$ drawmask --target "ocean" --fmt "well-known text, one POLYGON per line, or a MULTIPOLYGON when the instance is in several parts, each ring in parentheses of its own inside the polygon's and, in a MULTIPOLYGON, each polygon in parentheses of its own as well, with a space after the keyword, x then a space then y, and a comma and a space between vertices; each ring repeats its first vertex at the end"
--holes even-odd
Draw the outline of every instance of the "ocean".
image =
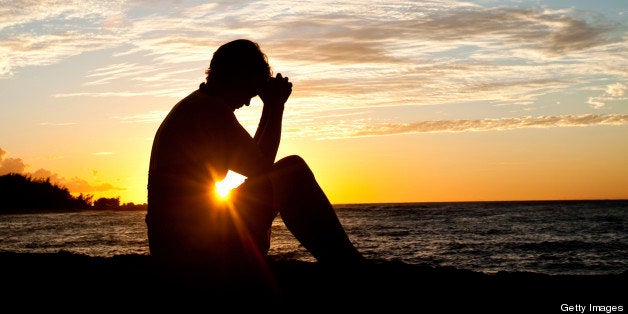
MULTIPOLYGON (((628 238, 626 232, 628 201, 517 201, 510 202, 399 203, 395 204, 351 204, 335 205, 336 211, 352 242, 368 259, 432 266, 447 266, 486 273, 507 272, 529 272, 566 275, 570 274, 587 275, 617 274, 628 270, 628 238)), ((105 257, 129 254, 149 254, 144 211, 84 211, 63 213, 7 214, 0 215, 0 252, 47 253, 62 251, 105 257)), ((278 217, 273 223, 270 253, 274 258, 314 261, 310 254, 294 239, 278 217)))

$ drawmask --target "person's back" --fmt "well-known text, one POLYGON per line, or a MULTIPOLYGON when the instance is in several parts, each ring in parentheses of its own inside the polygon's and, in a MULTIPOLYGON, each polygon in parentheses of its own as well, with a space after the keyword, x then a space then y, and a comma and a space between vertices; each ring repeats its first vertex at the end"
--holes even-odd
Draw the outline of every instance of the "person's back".
POLYGON ((202 264, 201 257, 209 255, 202 252, 209 249, 210 231, 209 220, 212 204, 210 194, 212 184, 226 174, 226 165, 221 165, 220 160, 225 160, 224 151, 218 148, 226 142, 220 129, 224 114, 217 110, 212 114, 206 111, 217 107, 202 106, 203 95, 195 91, 176 105, 163 122, 155 135, 149 168, 148 191, 148 211, 146 219, 149 226, 149 243, 151 254, 161 260, 168 260, 189 264, 195 261, 202 264), (208 172, 205 166, 211 166, 213 170, 208 172))

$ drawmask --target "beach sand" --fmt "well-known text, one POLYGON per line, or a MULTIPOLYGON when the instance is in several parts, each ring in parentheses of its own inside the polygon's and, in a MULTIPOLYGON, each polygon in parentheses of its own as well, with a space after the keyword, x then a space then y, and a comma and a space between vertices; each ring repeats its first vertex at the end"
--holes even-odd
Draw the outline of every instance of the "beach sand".
POLYGON ((496 312, 559 313, 562 305, 582 305, 625 306, 626 272, 615 275, 549 275, 530 273, 506 273, 486 274, 447 267, 430 267, 386 261, 377 261, 362 267, 337 268, 327 267, 316 263, 291 260, 269 259, 270 281, 239 282, 229 286, 224 283, 191 284, 187 280, 164 278, 147 255, 121 255, 107 258, 87 256, 65 252, 53 253, 20 253, 0 252, 1 297, 3 306, 14 303, 21 311, 43 306, 47 311, 56 308, 63 310, 80 309, 90 312, 95 309, 122 310, 136 309, 145 311, 175 309, 179 312, 201 308, 211 309, 218 305, 232 310, 257 309, 272 312, 292 312, 329 311, 335 309, 403 311, 432 313, 439 312, 449 313, 467 311, 479 313, 496 312))

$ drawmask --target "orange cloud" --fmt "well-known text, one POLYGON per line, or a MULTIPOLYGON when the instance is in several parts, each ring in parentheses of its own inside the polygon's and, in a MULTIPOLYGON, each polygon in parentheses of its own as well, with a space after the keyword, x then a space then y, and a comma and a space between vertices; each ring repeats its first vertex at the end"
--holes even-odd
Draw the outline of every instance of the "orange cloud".
POLYGON ((105 183, 96 185, 92 185, 87 181, 77 177, 67 180, 57 174, 45 169, 39 169, 32 173, 25 172, 25 170, 28 166, 23 162, 21 158, 4 158, 8 153, 0 147, 0 175, 6 175, 4 174, 14 173, 31 176, 36 179, 50 179, 50 182, 59 185, 64 186, 73 193, 85 193, 102 191, 121 190, 126 190, 123 188, 116 187, 108 183, 105 183))

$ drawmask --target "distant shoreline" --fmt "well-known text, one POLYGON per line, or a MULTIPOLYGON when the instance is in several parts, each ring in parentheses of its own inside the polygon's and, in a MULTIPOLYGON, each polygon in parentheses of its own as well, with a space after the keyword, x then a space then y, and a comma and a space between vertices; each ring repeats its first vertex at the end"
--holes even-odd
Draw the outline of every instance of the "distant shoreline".
POLYGON ((452 204, 461 203, 465 204, 486 203, 506 204, 509 203, 557 203, 564 202, 562 203, 595 202, 628 202, 628 199, 568 199, 562 200, 558 199, 546 200, 536 200, 532 199, 530 200, 495 200, 473 201, 418 201, 396 202, 384 202, 362 203, 333 203, 334 206, 368 205, 390 205, 401 204, 405 205, 418 204, 452 204))
POLYGON ((97 208, 75 209, 34 209, 30 208, 16 209, 4 209, 0 211, 0 215, 32 214, 43 214, 66 213, 96 212, 122 212, 147 211, 147 204, 139 204, 131 207, 125 206, 121 206, 118 208, 96 209, 97 208))
MULTIPOLYGON (((333 207, 370 206, 399 205, 411 205, 415 204, 419 205, 444 204, 526 204, 544 204, 567 203, 628 203, 628 199, 582 199, 578 200, 575 199, 571 200, 513 200, 491 201, 454 201, 450 202, 446 201, 438 202, 392 202, 370 203, 334 203, 333 207)), ((116 207, 104 208, 66 209, 34 209, 30 208, 16 209, 4 209, 0 210, 0 215, 7 214, 17 214, 62 213, 87 212, 97 211, 106 212, 116 212, 147 211, 147 203, 139 204, 127 203, 116 207)))

